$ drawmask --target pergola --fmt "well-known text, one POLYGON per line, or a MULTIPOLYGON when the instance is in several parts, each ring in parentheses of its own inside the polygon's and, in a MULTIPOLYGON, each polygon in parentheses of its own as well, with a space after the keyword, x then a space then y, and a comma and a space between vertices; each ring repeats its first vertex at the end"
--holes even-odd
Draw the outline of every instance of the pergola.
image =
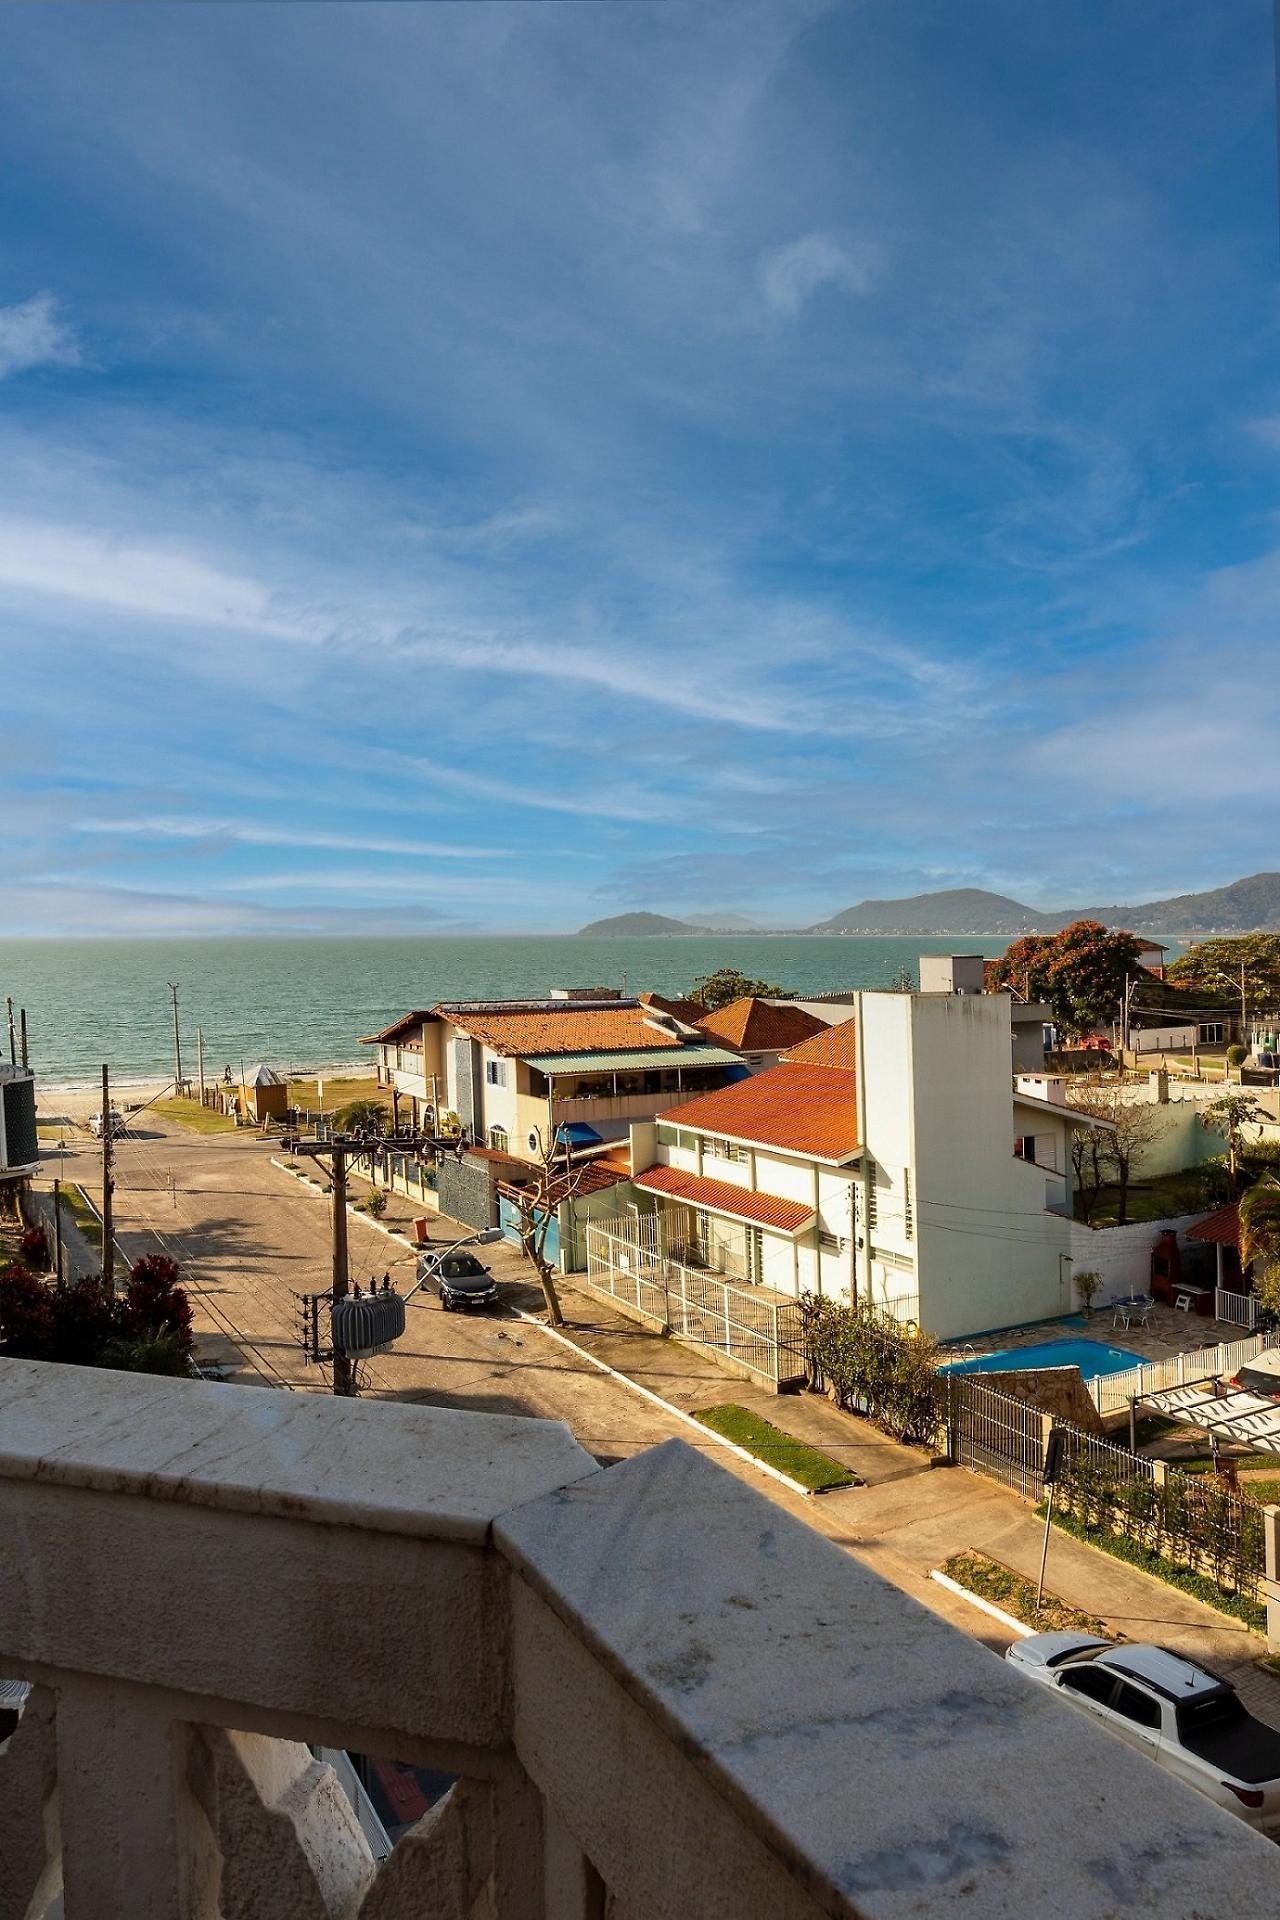
POLYGON ((1280 1403, 1246 1390, 1234 1389, 1210 1395, 1200 1392, 1191 1384, 1135 1397, 1135 1404, 1153 1410, 1178 1423, 1208 1432, 1215 1451, 1222 1440, 1245 1444, 1256 1450, 1280 1454, 1280 1403))

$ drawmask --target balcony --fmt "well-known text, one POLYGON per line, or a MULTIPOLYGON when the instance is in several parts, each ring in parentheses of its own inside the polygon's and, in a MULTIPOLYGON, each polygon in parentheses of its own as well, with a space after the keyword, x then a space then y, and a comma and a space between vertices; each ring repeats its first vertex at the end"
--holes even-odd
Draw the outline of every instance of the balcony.
POLYGON ((786 1511, 678 1442, 602 1472, 559 1424, 0 1361, 0 1674, 35 1683, 22 1721, 0 1755, 0 1920, 478 1920, 906 1920, 906 1915, 1111 1916, 1122 1910, 1272 1920, 1280 1890, 1275 1848, 1022 1679, 786 1511), (455 1783, 378 1869, 334 1776, 301 1741, 441 1768, 455 1783))

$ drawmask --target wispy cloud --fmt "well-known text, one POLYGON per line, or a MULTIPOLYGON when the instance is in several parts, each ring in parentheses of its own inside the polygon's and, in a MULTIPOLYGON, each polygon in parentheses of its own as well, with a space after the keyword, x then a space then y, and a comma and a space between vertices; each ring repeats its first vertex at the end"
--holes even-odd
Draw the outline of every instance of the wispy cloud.
POLYGON ((818 291, 827 286, 854 296, 866 295, 876 285, 882 271, 882 251, 879 245, 870 241, 844 242, 829 233, 815 232, 762 253, 757 267, 758 282, 765 302, 775 313, 793 319, 818 291))
POLYGON ((141 817, 80 819, 74 823, 76 832, 94 835, 117 835, 139 840, 199 840, 226 846, 291 847, 302 849, 351 851, 374 856, 415 856, 453 860, 493 860, 507 857, 503 850, 455 842, 417 840, 391 836, 337 833, 207 818, 141 817))
POLYGON ((0 379, 46 366, 74 366, 80 364, 81 355, 79 344, 70 326, 62 319, 56 298, 49 292, 41 292, 18 304, 0 307, 0 379))

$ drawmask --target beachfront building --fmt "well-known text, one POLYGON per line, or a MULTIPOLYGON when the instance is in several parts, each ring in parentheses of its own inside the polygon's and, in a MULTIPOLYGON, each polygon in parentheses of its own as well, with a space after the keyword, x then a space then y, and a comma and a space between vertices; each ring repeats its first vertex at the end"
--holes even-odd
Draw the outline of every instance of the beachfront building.
POLYGON ((946 1339, 1056 1316, 1074 1307, 1071 1277, 1072 1130, 1089 1122, 1042 1084, 1014 1086, 1010 1072, 1010 1002, 1007 995, 865 992, 854 997, 850 1018, 801 1043, 774 1069, 668 1108, 632 1131, 633 1215, 595 1238, 617 1244, 610 1258, 634 1265, 623 1243, 630 1237, 671 1263, 792 1298, 805 1291, 872 1301, 946 1339))
POLYGON ((733 1049, 754 1073, 776 1065, 789 1048, 822 1031, 828 1022, 793 1004, 746 995, 710 1013, 703 1012, 697 1020, 698 1030, 712 1042, 733 1049))
POLYGON ((361 1043, 378 1048, 378 1079, 406 1101, 415 1127, 431 1115, 442 1131, 459 1130, 476 1144, 523 1161, 539 1161, 553 1142, 580 1150, 626 1139, 630 1126, 689 1095, 709 1091, 748 1071, 734 1049, 716 1044, 695 1027, 637 999, 575 990, 540 1000, 452 1002, 410 1013, 361 1043))

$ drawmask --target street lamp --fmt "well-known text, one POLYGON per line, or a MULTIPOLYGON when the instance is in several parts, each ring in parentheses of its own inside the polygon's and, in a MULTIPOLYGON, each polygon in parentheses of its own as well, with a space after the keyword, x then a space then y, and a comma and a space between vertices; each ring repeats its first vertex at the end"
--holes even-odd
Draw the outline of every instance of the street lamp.
MULTIPOLYGON (((502 1228, 492 1227, 462 1237, 431 1255, 431 1265, 442 1259, 448 1254, 471 1245, 490 1245, 502 1240, 504 1236, 502 1228)), ((404 1298, 406 1305, 426 1283, 425 1273, 404 1298)))

